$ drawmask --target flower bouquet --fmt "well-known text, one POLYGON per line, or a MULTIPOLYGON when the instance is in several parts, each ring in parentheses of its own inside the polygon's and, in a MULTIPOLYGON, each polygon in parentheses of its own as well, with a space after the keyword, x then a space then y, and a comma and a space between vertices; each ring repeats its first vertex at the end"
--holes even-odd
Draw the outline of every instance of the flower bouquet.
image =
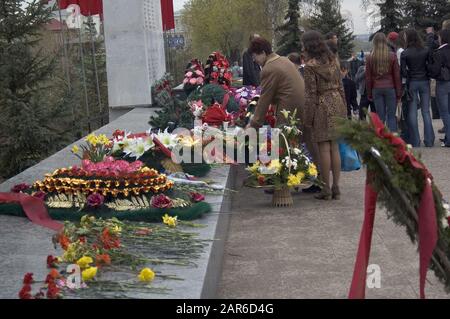
POLYGON ((71 150, 73 154, 82 160, 84 159, 88 159, 94 162, 101 162, 107 156, 111 154, 112 146, 112 141, 105 136, 107 135, 102 134, 98 135, 90 134, 85 138, 86 144, 79 147, 76 145, 73 146, 71 150))
POLYGON ((56 257, 51 254, 41 260, 46 263, 48 272, 44 282, 36 281, 33 273, 27 273, 24 277, 19 295, 20 299, 97 298, 130 298, 129 294, 143 293, 150 294, 166 294, 170 289, 161 286, 164 280, 183 280, 177 276, 165 274, 159 270, 159 265, 171 265, 171 267, 184 267, 193 266, 208 243, 199 238, 197 234, 187 232, 177 227, 177 217, 163 216, 164 225, 124 222, 114 219, 98 219, 93 216, 85 216, 75 222, 66 222, 62 230, 53 236, 52 240, 56 249, 60 246, 62 254, 56 257), (34 286, 39 286, 36 293, 32 293, 34 286))
POLYGON ((185 72, 185 77, 183 81, 184 87, 184 92, 185 90, 187 96, 199 86, 203 86, 205 82, 205 74, 202 63, 197 59, 193 59, 189 64, 188 67, 185 72))
POLYGON ((193 124, 193 117, 188 108, 187 101, 183 101, 176 97, 172 88, 173 84, 173 77, 169 74, 165 74, 162 79, 158 80, 152 87, 152 106, 156 109, 154 113, 150 118, 149 124, 154 128, 165 130, 167 127, 170 131, 178 127, 192 128, 193 124))
POLYGON ((224 56, 219 52, 213 52, 209 57, 206 63, 205 67, 205 71, 206 83, 212 83, 220 85, 225 89, 228 90, 231 88, 232 78, 232 73, 230 69, 230 65, 228 61, 225 56, 224 56))
MULTIPOLYGON (((13 188, 12 192, 27 194, 39 198, 44 201, 51 217, 57 220, 76 220, 86 213, 104 218, 110 218, 115 217, 121 220, 144 221, 151 222, 159 220, 165 213, 177 215, 182 219, 187 220, 195 219, 210 211, 210 205, 198 201, 199 197, 188 193, 173 190, 174 183, 163 174, 159 174, 157 170, 149 168, 139 161, 129 162, 122 160, 116 160, 112 157, 107 157, 104 161, 96 163, 89 160, 83 160, 81 167, 75 166, 58 169, 52 173, 46 174, 43 180, 35 182, 31 187, 27 185, 19 185, 13 188)), ((1 204, 0 209, 0 214, 23 216, 24 212, 19 204, 1 204)))
POLYGON ((234 113, 239 111, 239 105, 233 97, 234 96, 232 92, 223 88, 219 85, 215 84, 208 84, 204 86, 198 88, 193 92, 192 92, 188 98, 188 104, 190 105, 193 103, 198 103, 201 101, 202 106, 205 110, 210 107, 217 103, 223 106, 223 109, 229 113, 234 113))
POLYGON ((183 136, 171 133, 166 129, 165 131, 158 131, 154 133, 150 130, 144 133, 135 134, 127 133, 118 130, 114 134, 112 153, 116 158, 128 160, 140 160, 150 167, 172 173, 183 172, 199 177, 205 176, 210 170, 210 165, 203 163, 197 163, 183 162, 179 164, 172 161, 172 152, 181 148, 184 150, 189 149, 192 155, 191 158, 195 158, 196 145, 203 142, 199 140, 191 133, 187 136, 183 136))
MULTIPOLYGON (((300 186, 307 181, 312 182, 316 180, 318 174, 316 166, 312 162, 305 153, 298 141, 301 134, 300 130, 297 128, 298 122, 295 111, 292 115, 286 111, 282 111, 283 115, 289 120, 289 125, 278 128, 280 137, 279 159, 269 159, 262 156, 253 164, 247 168, 250 175, 244 184, 249 187, 269 187, 275 189, 272 202, 274 206, 292 206, 293 202, 290 190, 300 186)), ((261 148, 269 155, 272 150, 271 140, 261 148)))

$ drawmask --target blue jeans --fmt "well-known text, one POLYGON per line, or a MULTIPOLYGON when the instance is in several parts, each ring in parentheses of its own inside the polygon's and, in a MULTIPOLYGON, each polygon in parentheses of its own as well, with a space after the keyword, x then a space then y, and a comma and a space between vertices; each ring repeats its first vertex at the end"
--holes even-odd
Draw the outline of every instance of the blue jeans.
POLYGON ((450 147, 450 121, 449 104, 450 96, 450 81, 437 81, 436 88, 436 97, 438 104, 440 115, 444 125, 445 133, 445 145, 450 147))
POLYGON ((397 107, 396 101, 397 101, 396 97, 396 93, 394 88, 374 88, 373 91, 373 98, 376 110, 379 116, 383 123, 387 122, 387 126, 392 133, 397 131, 396 106, 397 107))
POLYGON ((409 89, 412 99, 409 104, 408 111, 408 117, 407 115, 409 130, 409 142, 414 147, 419 147, 421 142, 420 139, 420 135, 418 125, 418 107, 420 102, 422 115, 424 123, 424 143, 426 147, 433 147, 435 138, 434 130, 432 124, 430 109, 430 85, 429 81, 411 81, 409 85, 409 89))

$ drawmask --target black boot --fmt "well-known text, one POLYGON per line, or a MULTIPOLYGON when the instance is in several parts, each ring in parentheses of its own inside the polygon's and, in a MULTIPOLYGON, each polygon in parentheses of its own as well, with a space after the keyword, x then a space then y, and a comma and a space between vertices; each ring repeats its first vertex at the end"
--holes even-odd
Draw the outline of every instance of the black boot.
POLYGON ((322 189, 319 186, 313 185, 312 186, 306 189, 303 189, 302 191, 303 193, 312 194, 320 193, 322 189))

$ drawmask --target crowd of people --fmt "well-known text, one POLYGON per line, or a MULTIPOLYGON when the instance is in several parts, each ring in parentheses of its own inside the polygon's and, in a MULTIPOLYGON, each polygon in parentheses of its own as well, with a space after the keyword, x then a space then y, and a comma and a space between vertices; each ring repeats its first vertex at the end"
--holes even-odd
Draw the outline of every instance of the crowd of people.
MULTIPOLYGON (((251 36, 249 48, 244 53, 243 73, 244 85, 262 86, 262 93, 249 127, 259 128, 264 124, 265 116, 271 104, 276 106, 277 114, 282 110, 292 111, 297 110, 300 117, 303 140, 313 160, 319 169, 322 187, 314 186, 303 191, 310 193, 318 193, 315 197, 320 200, 340 199, 339 185, 341 164, 336 127, 336 118, 355 118, 364 119, 367 111, 376 112, 389 129, 394 132, 400 132, 403 139, 414 147, 422 146, 418 122, 418 112, 420 108, 424 124, 423 145, 432 148, 435 144, 435 137, 430 110, 433 95, 444 127, 439 132, 445 134, 441 146, 450 147, 450 20, 443 22, 442 30, 437 33, 431 28, 427 28, 425 37, 413 28, 398 33, 392 32, 387 35, 381 32, 374 34, 372 51, 366 55, 362 51, 358 58, 355 53, 349 61, 340 61, 338 51, 338 35, 332 33, 325 36, 316 31, 307 31, 302 36, 303 52, 293 52, 287 58, 274 53, 270 42, 257 35, 251 36)), ((282 124, 283 116, 277 116, 278 124, 282 124)))

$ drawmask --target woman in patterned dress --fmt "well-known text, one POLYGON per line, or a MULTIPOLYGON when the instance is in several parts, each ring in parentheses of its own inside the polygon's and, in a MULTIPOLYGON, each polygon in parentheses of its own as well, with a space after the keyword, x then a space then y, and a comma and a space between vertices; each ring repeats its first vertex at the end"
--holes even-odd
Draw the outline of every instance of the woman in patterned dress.
POLYGON ((321 200, 340 199, 340 194, 339 183, 341 167, 341 162, 335 129, 336 125, 336 118, 346 118, 347 110, 345 103, 345 95, 341 79, 339 63, 336 57, 330 50, 323 39, 323 37, 318 31, 307 31, 302 38, 303 44, 307 58, 305 69, 305 96, 306 100, 303 117, 305 126, 312 128, 312 138, 314 143, 318 143, 321 176, 324 186, 321 193, 315 197, 321 200), (330 171, 332 172, 333 180, 332 188, 331 186, 330 171))

